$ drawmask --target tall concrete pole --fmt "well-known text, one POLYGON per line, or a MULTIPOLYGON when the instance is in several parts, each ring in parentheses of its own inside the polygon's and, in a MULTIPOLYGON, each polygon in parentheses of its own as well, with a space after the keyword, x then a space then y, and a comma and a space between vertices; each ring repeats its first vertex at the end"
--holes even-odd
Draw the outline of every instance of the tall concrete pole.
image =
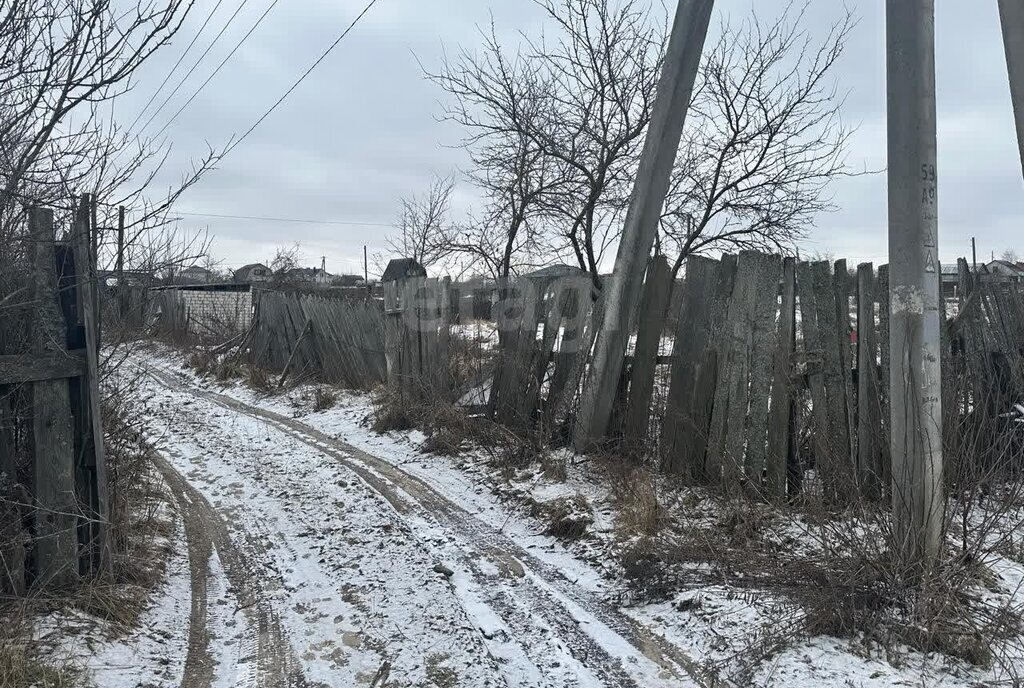
POLYGON ((574 443, 578 450, 585 450, 605 436, 622 369, 629 336, 629 317, 638 307, 646 265, 657 231, 710 21, 714 0, 679 0, 652 114, 612 275, 603 292, 604 315, 575 430, 574 443))
POLYGON ((1020 0, 999 0, 999 9, 1010 87, 1015 119, 1019 152, 1023 170, 1024 168, 1024 2, 1020 0))
POLYGON ((939 555, 943 510, 939 284, 940 272, 937 250, 937 160, 934 40, 934 0, 887 0, 888 180, 891 323, 890 346, 891 453, 892 459, 894 523, 902 556, 920 575, 929 570, 939 555))

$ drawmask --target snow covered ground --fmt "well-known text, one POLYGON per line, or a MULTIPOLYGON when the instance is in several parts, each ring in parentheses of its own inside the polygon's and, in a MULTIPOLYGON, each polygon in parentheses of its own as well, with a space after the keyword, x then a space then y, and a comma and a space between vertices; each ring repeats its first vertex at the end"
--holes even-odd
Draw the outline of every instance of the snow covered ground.
MULTIPOLYGON (((371 404, 366 396, 340 394, 336 408, 314 412, 306 389, 266 398, 240 384, 216 385, 198 378, 162 350, 153 350, 135 362, 148 372, 143 395, 151 417, 154 439, 166 461, 161 468, 174 494, 189 547, 170 560, 165 585, 135 635, 94 648, 85 659, 97 686, 252 686, 275 685, 352 686, 711 686, 707 667, 741 654, 778 624, 781 599, 725 585, 699 585, 661 603, 621 607, 624 592, 602 551, 615 526, 607 489, 571 463, 566 481, 553 481, 535 472, 515 477, 521 488, 540 501, 581 494, 593 506, 595 539, 568 545, 542 533, 546 525, 509 501, 481 456, 431 457, 418 451, 424 437, 417 432, 374 434, 364 426, 371 404)), ((747 684, 767 686, 973 686, 999 676, 907 651, 896 664, 861 644, 830 638, 815 638, 781 650, 745 679, 747 684)))

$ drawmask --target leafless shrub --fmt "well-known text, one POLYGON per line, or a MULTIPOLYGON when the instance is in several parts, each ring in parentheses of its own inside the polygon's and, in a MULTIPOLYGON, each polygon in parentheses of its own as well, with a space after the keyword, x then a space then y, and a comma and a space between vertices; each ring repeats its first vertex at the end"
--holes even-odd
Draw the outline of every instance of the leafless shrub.
POLYGON ((264 368, 255 364, 251 364, 246 367, 247 372, 246 379, 246 383, 253 389, 264 394, 269 394, 275 392, 279 389, 276 383, 272 380, 269 372, 264 368))
POLYGON ((544 533, 559 539, 571 541, 583 539, 587 534, 588 529, 594 522, 593 513, 589 503, 584 496, 577 494, 548 501, 534 501, 531 506, 531 515, 547 523, 544 533))
POLYGON ((621 534, 630 537, 638 535, 644 537, 652 537, 659 534, 668 521, 669 514, 659 498, 657 479, 650 471, 635 468, 629 470, 619 479, 611 480, 612 493, 618 516, 617 528, 621 534))
POLYGON ((338 401, 337 393, 332 388, 320 385, 315 388, 313 395, 313 410, 317 412, 328 410, 335 407, 338 401))

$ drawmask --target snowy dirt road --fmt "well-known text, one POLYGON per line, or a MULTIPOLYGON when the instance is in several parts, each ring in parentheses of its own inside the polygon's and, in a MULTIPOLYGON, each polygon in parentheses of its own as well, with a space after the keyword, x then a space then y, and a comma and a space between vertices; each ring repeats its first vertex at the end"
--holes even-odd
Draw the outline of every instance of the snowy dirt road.
POLYGON ((158 443, 165 458, 158 464, 178 503, 188 541, 193 593, 187 655, 183 660, 183 688, 211 686, 623 686, 698 686, 690 657, 592 591, 577 585, 554 564, 530 554, 502 532, 401 468, 290 418, 195 385, 192 379, 170 366, 147 366, 147 392, 158 443))

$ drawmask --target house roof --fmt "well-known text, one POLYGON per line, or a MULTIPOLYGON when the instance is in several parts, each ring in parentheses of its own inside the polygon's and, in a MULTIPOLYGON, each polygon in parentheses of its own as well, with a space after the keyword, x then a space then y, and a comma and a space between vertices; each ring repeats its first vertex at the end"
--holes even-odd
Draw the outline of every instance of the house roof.
POLYGON ((524 278, 537 279, 556 278, 570 276, 575 276, 584 272, 578 266, 574 266, 563 264, 554 264, 523 275, 524 278))
POLYGON ((269 271, 269 267, 261 263, 254 263, 245 265, 235 271, 235 273, 247 272, 255 268, 262 268, 269 271))
POLYGON ((407 277, 427 277, 426 269, 417 261, 412 258, 399 258, 393 259, 388 263, 381 280, 383 282, 397 281, 407 277))
POLYGON ((1019 276, 1024 276, 1024 269, 1015 263, 1003 260, 994 260, 987 264, 987 266, 990 272, 1019 276))

